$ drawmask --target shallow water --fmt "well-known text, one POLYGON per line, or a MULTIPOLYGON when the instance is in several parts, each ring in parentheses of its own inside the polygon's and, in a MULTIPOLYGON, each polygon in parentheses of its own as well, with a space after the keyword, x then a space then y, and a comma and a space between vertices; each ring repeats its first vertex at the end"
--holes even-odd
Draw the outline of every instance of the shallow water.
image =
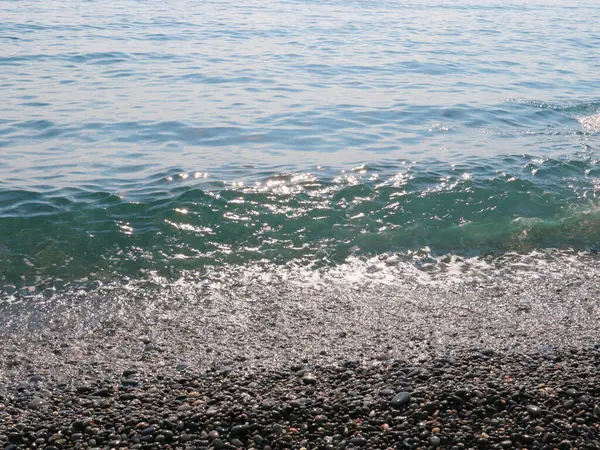
POLYGON ((598 92, 600 7, 594 2, 536 1, 525 4, 494 1, 426 2, 347 1, 175 2, 66 2, 6 1, 0 4, 0 96, 4 110, 0 122, 0 290, 9 298, 131 280, 168 282, 205 276, 215 271, 236 277, 240 270, 293 274, 299 267, 367 273, 378 260, 393 258, 396 281, 413 269, 446 273, 446 261, 503 261, 506 254, 530 264, 532 255, 595 253, 600 246, 600 132, 595 125, 600 109, 598 92))

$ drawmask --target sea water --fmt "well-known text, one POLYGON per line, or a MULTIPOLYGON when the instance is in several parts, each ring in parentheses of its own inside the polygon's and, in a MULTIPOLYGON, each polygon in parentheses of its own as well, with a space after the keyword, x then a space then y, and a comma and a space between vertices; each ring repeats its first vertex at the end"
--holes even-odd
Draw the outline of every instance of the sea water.
POLYGON ((138 289, 175 283, 218 283, 226 288, 245 283, 252 273, 267 287, 272 279, 293 276, 308 283, 315 277, 343 273, 346 282, 377 273, 391 282, 467 276, 473 267, 536 268, 538 262, 557 257, 563 269, 580 271, 581 258, 593 258, 600 245, 600 57, 600 5, 594 1, 421 0, 417 2, 374 0, 120 1, 5 1, 0 6, 0 291, 3 302, 30 297, 48 298, 80 289, 89 291, 108 285, 138 289))

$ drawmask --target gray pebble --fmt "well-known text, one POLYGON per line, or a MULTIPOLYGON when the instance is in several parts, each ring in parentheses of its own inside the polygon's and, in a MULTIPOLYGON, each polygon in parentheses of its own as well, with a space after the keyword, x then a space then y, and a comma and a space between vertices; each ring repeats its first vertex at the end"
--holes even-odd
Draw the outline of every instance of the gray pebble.
POLYGON ((216 449, 220 449, 225 447, 225 445, 223 441, 221 439, 217 438, 217 439, 212 440, 211 445, 216 449))
POLYGON ((316 384, 317 381, 315 375, 309 372, 307 372, 303 374, 302 379, 302 380, 305 385, 312 385, 316 384))
POLYGON ((541 409, 537 406, 533 405, 527 405, 526 409, 529 414, 533 417, 537 417, 541 415, 542 413, 541 409))
POLYGON ((28 404, 28 408, 33 409, 39 409, 43 404, 43 400, 38 397, 34 397, 28 404))

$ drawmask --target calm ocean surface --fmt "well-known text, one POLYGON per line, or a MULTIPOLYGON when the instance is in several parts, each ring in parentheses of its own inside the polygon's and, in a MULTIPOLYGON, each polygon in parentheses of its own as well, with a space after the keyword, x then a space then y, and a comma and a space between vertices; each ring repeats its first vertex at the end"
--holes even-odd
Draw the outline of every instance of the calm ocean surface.
POLYGON ((250 271, 281 274, 292 267, 312 271, 377 269, 375 261, 419 270, 454 261, 530 258, 534 255, 595 253, 600 247, 600 107, 600 6, 597 1, 546 0, 515 2, 493 0, 408 2, 376 0, 312 1, 73 1, 3 0, 0 7, 0 298, 6 299, 110 283, 144 282, 164 283, 230 273, 235 278, 250 271))

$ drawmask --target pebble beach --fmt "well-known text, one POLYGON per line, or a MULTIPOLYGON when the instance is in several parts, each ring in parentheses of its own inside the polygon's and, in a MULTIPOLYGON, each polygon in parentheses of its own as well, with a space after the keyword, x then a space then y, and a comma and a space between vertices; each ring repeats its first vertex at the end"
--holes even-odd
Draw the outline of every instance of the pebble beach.
POLYGON ((219 450, 466 449, 572 450, 600 449, 600 133, 599 0, 243 0, 56 0, 0 0, 0 450, 127 449, 219 450))
POLYGON ((0 375, 0 442, 5 449, 119 448, 226 449, 449 448, 600 449, 600 402, 597 288, 597 264, 594 259, 580 259, 581 269, 566 271, 560 257, 527 276, 522 270, 456 281, 439 275, 440 283, 428 285, 404 275, 393 282, 384 271, 368 270, 368 277, 354 282, 330 274, 318 283, 295 284, 292 274, 278 280, 199 294, 187 283, 147 295, 141 303, 111 287, 112 298, 98 292, 52 298, 45 308, 28 309, 25 301, 3 311, 0 375))
POLYGON ((597 377, 600 350, 597 346, 584 349, 550 349, 530 354, 502 354, 489 349, 476 349, 445 355, 423 355, 419 361, 386 360, 382 358, 366 361, 347 360, 331 365, 315 365, 307 361, 284 365, 277 370, 243 366, 238 361, 221 361, 203 373, 193 373, 183 364, 166 371, 141 371, 131 369, 104 379, 82 380, 82 384, 53 384, 44 376, 32 374, 0 398, 0 440, 6 449, 42 448, 47 450, 64 448, 87 449, 121 448, 138 449, 166 448, 181 449, 282 449, 404 448, 409 449, 443 448, 600 449, 600 389, 597 377))

